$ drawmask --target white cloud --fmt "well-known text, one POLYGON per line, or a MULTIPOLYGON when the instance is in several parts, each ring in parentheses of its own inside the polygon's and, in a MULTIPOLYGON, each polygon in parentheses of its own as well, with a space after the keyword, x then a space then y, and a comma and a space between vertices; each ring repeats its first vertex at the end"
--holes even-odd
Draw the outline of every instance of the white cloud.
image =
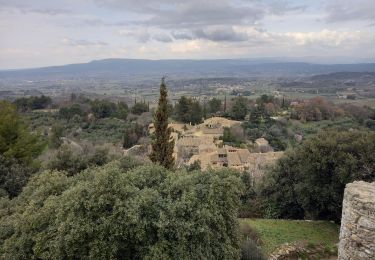
POLYGON ((193 40, 189 41, 181 43, 174 43, 170 45, 170 49, 172 53, 183 53, 183 54, 200 51, 202 49, 203 45, 202 41, 196 40, 193 40))
POLYGON ((326 29, 316 32, 289 32, 282 35, 285 36, 289 39, 293 40, 296 45, 319 45, 331 47, 337 47, 343 44, 346 44, 358 41, 361 39, 361 31, 333 31, 326 29))

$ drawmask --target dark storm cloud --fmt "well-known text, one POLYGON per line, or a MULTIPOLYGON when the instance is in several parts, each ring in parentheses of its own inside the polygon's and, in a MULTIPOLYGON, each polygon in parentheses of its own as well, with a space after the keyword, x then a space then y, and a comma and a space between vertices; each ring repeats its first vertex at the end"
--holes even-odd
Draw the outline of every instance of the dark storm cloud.
POLYGON ((344 22, 356 20, 371 21, 375 20, 375 0, 358 0, 354 1, 344 0, 330 0, 326 7, 327 12, 326 21, 329 22, 344 22))
POLYGON ((203 2, 198 6, 193 3, 185 4, 172 12, 169 10, 162 10, 156 15, 143 23, 146 25, 156 25, 163 28, 186 28, 215 25, 225 25, 248 24, 254 24, 254 22, 261 19, 264 15, 264 11, 260 9, 252 7, 236 7, 225 4, 219 2, 210 4, 203 2))
POLYGON ((172 33, 171 33, 174 39, 179 40, 192 40, 193 38, 191 34, 187 32, 176 31, 172 31, 172 33))
POLYGON ((63 41, 63 42, 65 45, 78 47, 79 46, 89 47, 90 46, 107 46, 108 44, 107 42, 99 41, 91 41, 83 39, 79 39, 77 40, 68 38, 64 38, 63 41))
POLYGON ((224 41, 233 42, 245 41, 249 38, 247 34, 245 33, 240 32, 236 32, 233 28, 229 27, 222 27, 224 28, 206 29, 198 29, 193 31, 192 33, 194 37, 194 38, 210 40, 211 41, 220 42, 224 41))
POLYGON ((242 1, 236 2, 225 0, 206 0, 200 1, 196 0, 182 1, 171 0, 171 1, 164 0, 148 1, 142 0, 138 1, 130 0, 96 0, 100 5, 121 10, 131 11, 146 15, 147 18, 135 21, 140 25, 151 26, 165 28, 188 28, 200 26, 217 25, 251 24, 264 17, 265 11, 262 6, 255 1, 242 1))
POLYGON ((157 41, 166 43, 171 42, 174 40, 168 35, 166 34, 157 34, 153 36, 153 39, 157 41))

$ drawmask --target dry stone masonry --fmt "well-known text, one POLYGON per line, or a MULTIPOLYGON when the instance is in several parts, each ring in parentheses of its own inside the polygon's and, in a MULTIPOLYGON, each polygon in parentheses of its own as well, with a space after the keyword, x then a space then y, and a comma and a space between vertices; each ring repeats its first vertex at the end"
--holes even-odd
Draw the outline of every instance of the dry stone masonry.
POLYGON ((357 181, 346 185, 343 203, 342 218, 340 234, 339 255, 339 260, 356 259, 354 260, 369 259, 375 259, 375 182, 369 183, 361 181, 357 181))

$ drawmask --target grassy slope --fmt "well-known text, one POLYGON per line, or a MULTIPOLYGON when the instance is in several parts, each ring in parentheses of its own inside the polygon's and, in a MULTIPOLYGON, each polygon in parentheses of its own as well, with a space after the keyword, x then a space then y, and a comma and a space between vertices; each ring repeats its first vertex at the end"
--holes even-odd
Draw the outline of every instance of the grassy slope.
POLYGON ((257 230, 263 242, 262 248, 266 254, 270 253, 280 245, 288 242, 303 241, 314 244, 322 244, 332 248, 338 243, 339 235, 339 226, 333 223, 324 221, 305 221, 283 220, 257 219, 240 219, 241 226, 245 223, 249 224, 252 227, 257 230))

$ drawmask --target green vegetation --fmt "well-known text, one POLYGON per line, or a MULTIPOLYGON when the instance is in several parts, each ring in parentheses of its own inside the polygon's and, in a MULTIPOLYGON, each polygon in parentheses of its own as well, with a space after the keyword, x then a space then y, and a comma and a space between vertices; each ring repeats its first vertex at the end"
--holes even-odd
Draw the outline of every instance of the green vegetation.
POLYGON ((148 112, 149 111, 149 107, 148 106, 146 103, 137 103, 131 108, 131 112, 134 114, 139 115, 145 112, 148 112))
POLYGON ((174 159, 173 154, 174 144, 174 140, 171 140, 171 133, 172 129, 168 125, 168 121, 169 113, 168 109, 167 90, 163 77, 160 87, 160 95, 157 109, 154 116, 154 123, 155 131, 152 137, 152 151, 149 156, 152 161, 161 165, 169 169, 174 168, 174 159))
POLYGON ((221 109, 222 104, 221 100, 216 98, 212 98, 208 103, 209 108, 209 112, 212 114, 214 114, 220 111, 221 109))
POLYGON ((127 171, 122 170, 119 163, 114 162, 103 167, 91 169, 69 178, 64 172, 45 172, 32 178, 19 197, 15 201, 3 200, 0 206, 0 242, 0 253, 4 259, 146 259, 238 259, 240 252, 239 225, 236 215, 241 189, 240 181, 236 174, 227 170, 203 173, 171 172, 158 165, 143 166, 127 171))
POLYGON ((233 104, 230 113, 231 117, 236 120, 243 120, 247 114, 248 112, 249 107, 248 104, 248 99, 240 96, 234 99, 233 100, 233 104))
POLYGON ((13 104, 0 100, 0 223, 0 256, 5 259, 85 258, 90 259, 166 259, 171 258, 194 259, 210 258, 221 259, 260 259, 285 242, 304 241, 333 248, 338 238, 338 225, 329 222, 249 219, 241 220, 243 229, 239 230, 237 217, 329 220, 340 221, 342 198, 345 184, 357 180, 375 181, 375 174, 375 110, 341 103, 337 105, 322 98, 300 101, 292 106, 290 101, 259 93, 251 97, 237 96, 222 102, 218 98, 204 99, 203 106, 198 99, 181 96, 174 108, 168 100, 164 78, 161 83, 158 107, 150 112, 145 100, 128 107, 126 103, 72 96, 69 100, 56 100, 54 105, 48 97, 20 99, 13 104), (252 179, 249 172, 238 173, 227 169, 202 172, 199 160, 188 166, 176 168, 172 156, 174 144, 168 122, 170 116, 181 122, 199 124, 204 117, 213 115, 243 120, 242 124, 225 129, 222 138, 224 144, 254 149, 253 141, 261 137, 267 138, 274 150, 288 150, 274 167, 268 169, 263 179, 252 179), (155 131, 151 142, 147 135, 153 115, 155 131), (147 159, 149 144, 152 144, 151 164, 147 159), (124 150, 136 146, 126 152, 139 157, 123 156, 124 150), (56 107, 56 110, 32 110, 43 107, 56 107))
POLYGON ((17 196, 23 187, 27 182, 28 178, 38 170, 39 164, 36 158, 40 155, 46 145, 37 134, 31 134, 27 126, 24 122, 22 117, 17 112, 15 106, 5 101, 0 101, 0 197, 6 196, 13 197, 17 196))
POLYGON ((301 145, 287 152, 285 156, 279 160, 277 164, 266 177, 260 192, 266 203, 266 216, 272 218, 314 219, 340 221, 343 196, 345 185, 356 180, 375 181, 375 132, 355 131, 349 132, 345 131, 339 132, 331 130, 321 132, 307 140, 301 145))
POLYGON ((188 123, 197 124, 202 122, 203 113, 203 109, 199 102, 199 101, 189 98, 182 96, 178 101, 174 108, 174 118, 179 121, 184 123, 188 123))
POLYGON ((34 96, 27 98, 20 98, 15 100, 14 103, 16 105, 17 109, 21 111, 25 111, 37 109, 44 109, 51 105, 53 103, 52 102, 51 98, 43 95, 39 97, 35 96, 34 96))
POLYGON ((59 109, 59 117, 63 119, 69 120, 73 119, 74 116, 82 117, 85 114, 83 110, 82 105, 78 104, 74 104, 72 105, 67 107, 63 107, 59 109))
POLYGON ((15 106, 5 101, 0 101, 0 153, 8 158, 13 158, 22 163, 31 164, 36 157, 43 151, 44 145, 39 136, 35 134, 30 134, 28 127, 24 124, 23 120, 17 112, 15 106))
POLYGON ((262 248, 266 255, 270 254, 272 252, 279 246, 285 243, 300 241, 306 241, 311 244, 322 244, 330 248, 335 248, 339 238, 339 225, 325 221, 308 221, 286 220, 256 219, 240 219, 241 226, 248 224, 258 233, 262 243, 262 248))
POLYGON ((107 149, 102 148, 82 149, 76 148, 74 150, 72 146, 64 145, 54 153, 52 157, 48 163, 47 168, 52 170, 65 171, 70 175, 74 175, 90 167, 101 166, 109 162, 110 160, 107 149))
POLYGON ((131 125, 125 128, 123 138, 123 148, 127 149, 137 144, 140 138, 145 135, 144 130, 142 126, 136 123, 135 124, 131 124, 131 125))

